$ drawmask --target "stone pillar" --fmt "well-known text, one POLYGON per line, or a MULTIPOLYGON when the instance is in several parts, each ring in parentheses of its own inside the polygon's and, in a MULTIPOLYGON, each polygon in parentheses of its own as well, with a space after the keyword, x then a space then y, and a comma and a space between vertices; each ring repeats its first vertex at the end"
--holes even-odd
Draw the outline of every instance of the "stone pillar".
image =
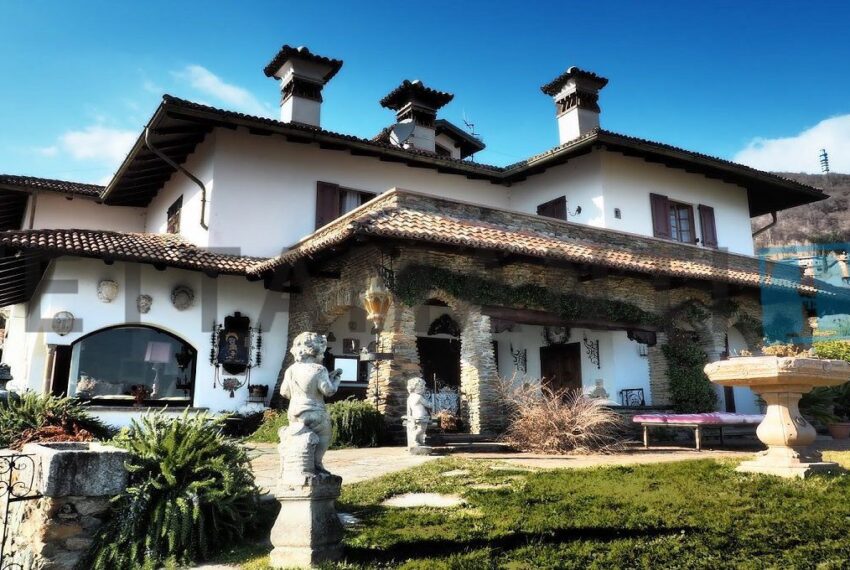
POLYGON ((373 403, 384 416, 388 428, 395 439, 404 439, 402 417, 406 414, 407 382, 410 378, 421 376, 421 371, 416 341, 415 322, 415 310, 403 304, 398 299, 394 299, 387 316, 383 330, 380 335, 380 352, 391 352, 393 356, 392 360, 379 361, 370 376, 366 399, 373 403))
POLYGON ((667 334, 659 331, 656 336, 657 342, 655 346, 648 347, 647 353, 649 368, 649 373, 650 395, 649 402, 654 406, 669 406, 672 402, 669 383, 667 361, 663 353, 662 347, 667 344, 667 334))
MULTIPOLYGON (((110 499, 126 488, 128 477, 124 464, 127 458, 126 451, 96 443, 46 443, 25 445, 22 453, 33 457, 35 487, 42 497, 38 499, 13 503, 10 515, 9 542, 6 549, 15 553, 15 560, 25 568, 72 569, 91 545, 94 537, 110 507, 110 499)), ((17 476, 29 477, 25 471, 17 476)))
POLYGON ((476 434, 487 433, 498 433, 503 427, 503 418, 499 411, 497 388, 498 373, 493 350, 490 317, 482 314, 479 306, 471 306, 467 309, 461 333, 461 381, 460 385, 462 402, 466 404, 465 414, 470 433, 476 434))

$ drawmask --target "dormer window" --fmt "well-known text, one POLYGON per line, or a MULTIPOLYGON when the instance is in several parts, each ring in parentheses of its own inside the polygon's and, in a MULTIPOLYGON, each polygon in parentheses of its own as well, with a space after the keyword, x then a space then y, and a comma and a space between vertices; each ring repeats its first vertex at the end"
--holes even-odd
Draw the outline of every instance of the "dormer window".
POLYGON ((182 206, 182 195, 167 209, 167 233, 172 234, 178 234, 180 231, 180 221, 182 206))

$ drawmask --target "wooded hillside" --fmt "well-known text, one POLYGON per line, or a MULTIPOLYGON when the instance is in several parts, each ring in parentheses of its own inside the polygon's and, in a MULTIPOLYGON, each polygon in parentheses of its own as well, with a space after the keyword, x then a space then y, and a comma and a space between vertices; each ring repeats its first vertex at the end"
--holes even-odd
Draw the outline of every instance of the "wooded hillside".
MULTIPOLYGON (((756 237, 756 252, 763 247, 781 246, 791 244, 840 242, 850 241, 850 213, 847 208, 850 204, 850 175, 833 173, 826 175, 795 173, 776 173, 781 176, 823 189, 830 197, 825 200, 779 212, 777 225, 756 237)), ((770 215, 765 215, 752 220, 753 231, 770 223, 770 215)))

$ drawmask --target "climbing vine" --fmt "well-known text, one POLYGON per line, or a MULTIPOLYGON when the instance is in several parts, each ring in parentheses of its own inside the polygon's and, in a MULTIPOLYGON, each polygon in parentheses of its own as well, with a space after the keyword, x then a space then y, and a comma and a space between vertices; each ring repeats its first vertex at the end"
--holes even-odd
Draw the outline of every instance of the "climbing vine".
POLYGON ((626 302, 553 292, 544 287, 528 284, 515 286, 473 275, 462 274, 436 267, 423 265, 411 265, 398 272, 392 285, 393 293, 408 307, 425 301, 429 292, 436 289, 443 291, 461 300, 479 305, 516 306, 535 308, 553 313, 566 320, 585 320, 596 319, 640 325, 661 325, 661 320, 659 316, 626 302))

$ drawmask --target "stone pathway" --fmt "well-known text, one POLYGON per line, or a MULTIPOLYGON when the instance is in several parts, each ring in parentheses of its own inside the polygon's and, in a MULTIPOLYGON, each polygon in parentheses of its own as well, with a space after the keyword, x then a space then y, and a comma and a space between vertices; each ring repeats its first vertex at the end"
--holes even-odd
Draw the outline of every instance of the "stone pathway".
MULTIPOLYGON (((346 449, 327 451, 324 463, 328 470, 343 478, 343 484, 351 484, 420 465, 437 458, 436 456, 416 456, 409 454, 405 447, 382 447, 378 448, 346 449)), ((276 444, 252 444, 248 446, 252 466, 258 485, 264 490, 273 491, 279 473, 279 461, 276 444)))

